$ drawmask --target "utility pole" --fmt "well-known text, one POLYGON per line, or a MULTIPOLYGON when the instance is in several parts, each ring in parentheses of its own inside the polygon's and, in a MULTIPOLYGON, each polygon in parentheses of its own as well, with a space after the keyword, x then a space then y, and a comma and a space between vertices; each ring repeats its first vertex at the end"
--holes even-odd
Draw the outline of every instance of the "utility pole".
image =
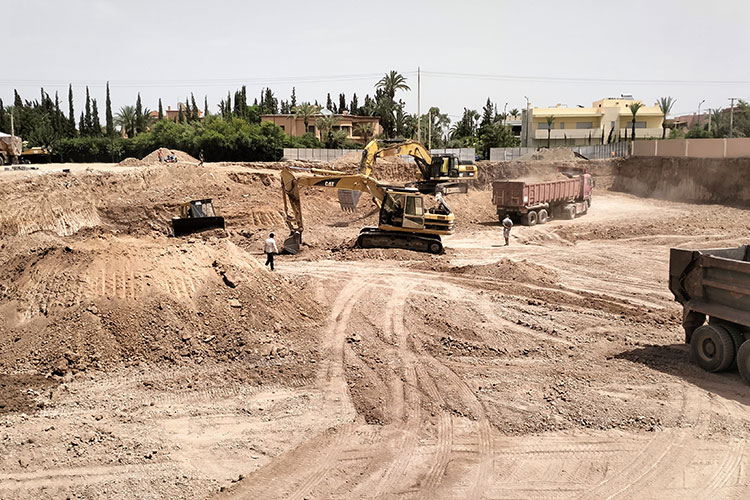
POLYGON ((526 124, 525 122, 526 127, 525 142, 526 147, 529 147, 529 129, 531 125, 530 123, 529 114, 529 108, 530 102, 528 96, 523 96, 526 100, 526 124))
POLYGON ((417 132, 417 139, 421 144, 421 73, 419 65, 418 68, 418 109, 417 132))
POLYGON ((701 106, 705 101, 705 99, 698 103, 698 124, 699 128, 701 124, 701 111, 700 113, 701 106))
POLYGON ((733 114, 734 100, 739 99, 737 98, 729 98, 731 102, 730 109, 730 115, 729 134, 729 138, 732 138, 733 132, 733 114))
POLYGON ((710 135, 712 128, 712 111, 709 107, 708 114, 708 131, 710 135))
POLYGON ((10 113, 11 127, 11 136, 13 136, 15 135, 14 130, 14 116, 15 108, 11 114, 10 113))
POLYGON ((431 109, 428 113, 428 150, 431 150, 431 136, 432 128, 431 113, 431 109))

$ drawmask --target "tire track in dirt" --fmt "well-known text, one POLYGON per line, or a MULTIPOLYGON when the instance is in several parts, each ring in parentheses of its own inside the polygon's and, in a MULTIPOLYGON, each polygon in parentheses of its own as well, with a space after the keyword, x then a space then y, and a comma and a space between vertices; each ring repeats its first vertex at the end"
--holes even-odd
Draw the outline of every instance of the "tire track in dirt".
POLYGON ((691 461, 695 452, 695 446, 684 446, 690 434, 707 428, 708 420, 705 410, 706 405, 701 400, 701 393, 696 389, 684 386, 681 413, 686 416, 686 424, 692 427, 692 431, 682 430, 667 432, 655 437, 644 447, 639 452, 630 463, 620 469, 611 477, 604 480, 578 497, 594 499, 633 498, 645 489, 653 486, 653 483, 659 479, 668 480, 672 471, 684 469, 691 461))
MULTIPOLYGON (((240 484, 220 498, 280 498, 299 499, 306 498, 309 494, 329 473, 338 459, 344 452, 353 428, 352 423, 347 423, 333 430, 335 434, 332 438, 315 438, 307 441, 297 448, 286 453, 252 474, 240 484)), ((321 357, 325 360, 316 377, 316 386, 323 390, 324 399, 334 408, 339 420, 353 421, 356 414, 348 389, 344 371, 344 350, 347 328, 353 309, 365 289, 355 277, 344 286, 332 305, 330 327, 326 330, 321 347, 321 357)))

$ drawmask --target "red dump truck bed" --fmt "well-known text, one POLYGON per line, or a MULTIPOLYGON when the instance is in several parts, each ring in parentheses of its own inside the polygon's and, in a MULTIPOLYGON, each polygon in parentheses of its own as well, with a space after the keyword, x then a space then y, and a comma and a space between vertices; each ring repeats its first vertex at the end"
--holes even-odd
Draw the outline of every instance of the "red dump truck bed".
POLYGON ((533 183, 521 181, 493 181, 493 202, 496 206, 499 219, 502 220, 506 214, 527 225, 543 224, 550 218, 554 217, 573 218, 578 215, 586 213, 591 203, 591 194, 594 182, 589 174, 584 173, 569 178, 537 183, 533 183))
POLYGON ((580 177, 537 183, 527 183, 523 181, 493 181, 493 202, 496 206, 509 207, 534 206, 540 204, 558 201, 573 200, 580 197, 581 185, 580 177))

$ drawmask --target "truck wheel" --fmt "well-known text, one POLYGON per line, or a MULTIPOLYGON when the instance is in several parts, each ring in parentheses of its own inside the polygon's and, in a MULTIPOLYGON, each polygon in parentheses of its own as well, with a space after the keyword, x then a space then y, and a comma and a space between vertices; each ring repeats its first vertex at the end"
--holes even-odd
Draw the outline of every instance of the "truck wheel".
MULTIPOLYGON (((739 352, 740 346, 745 342, 745 338, 741 332, 732 324, 722 323, 723 324, 717 325, 727 331, 730 335, 732 339, 735 348, 735 352, 739 352)), ((738 362, 736 358, 728 368, 733 371, 738 368, 738 362)))
POLYGON ((526 215, 524 219, 524 221, 525 225, 529 226, 533 226, 537 224, 538 219, 537 218, 537 213, 534 211, 529 211, 526 215))
POLYGON ((750 384, 750 341, 745 341, 740 347, 737 354, 737 361, 739 372, 746 384, 750 384))
POLYGON ((704 369, 710 372, 717 372, 725 370, 731 365, 735 358, 735 347, 731 335, 723 328, 717 325, 705 325, 696 329, 692 335, 691 344, 691 352, 696 363, 704 369))
POLYGON ((546 209, 540 209, 538 213, 538 223, 541 224, 545 224, 548 220, 548 214, 546 209))

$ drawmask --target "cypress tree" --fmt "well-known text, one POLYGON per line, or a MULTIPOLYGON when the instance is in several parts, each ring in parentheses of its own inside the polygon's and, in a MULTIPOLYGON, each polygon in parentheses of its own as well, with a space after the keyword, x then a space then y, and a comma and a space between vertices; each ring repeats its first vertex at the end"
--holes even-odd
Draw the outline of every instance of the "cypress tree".
POLYGON ((339 96, 339 104, 338 111, 339 113, 343 113, 346 109, 346 104, 345 95, 346 94, 342 93, 339 96))
POLYGON ((109 82, 107 82, 106 87, 106 119, 106 133, 107 137, 114 137, 115 132, 114 127, 113 115, 112 112, 110 95, 109 82))
POLYGON ((358 99, 356 93, 354 93, 351 101, 349 110, 352 115, 357 115, 358 113, 358 99))
POLYGON ((296 91, 295 87, 293 87, 291 95, 291 97, 290 110, 291 108, 292 112, 297 105, 296 96, 296 91))
POLYGON ((183 108, 184 107, 180 104, 182 103, 178 103, 178 118, 177 122, 180 123, 182 123, 184 119, 183 108))
POLYGON ((209 109, 207 101, 207 95, 204 95, 204 118, 209 116, 209 109))
POLYGON ((162 102, 161 98, 159 98, 158 105, 158 120, 162 120, 164 118, 162 102))
MULTIPOLYGON (((55 94, 54 113, 54 117, 53 124, 55 135, 59 137, 63 135, 62 124, 62 114, 60 110, 60 106, 58 93, 57 90, 55 94)), ((2 107, 2 101, 0 101, 0 111, 2 107)), ((0 124, 2 123, 2 119, 0 119, 0 124)))
POLYGON ((79 122, 79 134, 80 132, 82 136, 83 134, 84 129, 85 130, 84 115, 83 111, 82 113, 81 111, 79 122))
POLYGON ((5 122, 5 114, 6 114, 3 102, 1 98, 0 99, 0 131, 3 131, 5 126, 4 124, 5 122))
POLYGON ((198 119, 198 109, 194 96, 194 95, 191 91, 191 116, 192 120, 197 121, 198 119))
POLYGON ((327 94, 327 98, 326 109, 328 109, 330 111, 335 112, 334 107, 332 102, 330 93, 327 94))
POLYGON ((135 118, 136 126, 134 132, 134 136, 141 132, 140 128, 143 122, 143 111, 141 97, 139 92, 137 95, 136 107, 135 112, 135 118))
POLYGON ((97 102, 95 98, 92 101, 92 107, 91 126, 90 135, 97 137, 101 135, 101 126, 99 118, 97 102))
POLYGON ((84 129, 81 131, 82 135, 90 135, 93 128, 92 124, 91 109, 91 102, 88 85, 86 87, 86 99, 85 108, 84 129))
POLYGON ((68 120, 69 132, 71 137, 75 135, 76 129, 75 124, 75 120, 73 102, 73 97, 72 84, 69 84, 69 94, 68 98, 69 102, 69 111, 68 120))

